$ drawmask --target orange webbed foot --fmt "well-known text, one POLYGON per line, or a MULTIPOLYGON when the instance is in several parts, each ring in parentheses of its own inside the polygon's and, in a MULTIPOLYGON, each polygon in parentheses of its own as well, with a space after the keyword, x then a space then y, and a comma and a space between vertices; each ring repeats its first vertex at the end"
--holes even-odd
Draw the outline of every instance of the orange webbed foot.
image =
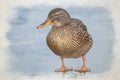
POLYGON ((66 67, 65 66, 60 68, 59 68, 54 71, 57 72, 63 72, 72 71, 74 69, 66 67))
POLYGON ((75 71, 80 72, 90 72, 91 71, 88 67, 84 66, 80 67, 82 68, 75 69, 75 71))

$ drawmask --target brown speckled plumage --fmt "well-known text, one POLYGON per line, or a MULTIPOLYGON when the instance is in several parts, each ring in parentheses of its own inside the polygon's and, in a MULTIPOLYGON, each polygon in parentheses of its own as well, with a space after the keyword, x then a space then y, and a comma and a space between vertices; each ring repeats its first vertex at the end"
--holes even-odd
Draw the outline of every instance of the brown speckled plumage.
POLYGON ((90 71, 90 69, 86 67, 85 62, 85 56, 86 54, 92 46, 93 42, 91 35, 89 34, 86 27, 80 20, 72 18, 70 18, 70 16, 66 10, 60 8, 56 8, 52 10, 51 10, 46 21, 42 24, 37 27, 38 28, 42 28, 50 24, 54 25, 52 27, 52 28, 47 36, 47 39, 46 40, 49 47, 55 54, 61 57, 62 64, 61 68, 60 68, 55 71, 68 71, 72 69, 70 69, 66 67, 65 68, 64 62, 64 58, 77 58, 82 56, 83 61, 83 65, 82 68, 79 68, 75 71, 84 72, 90 71))
POLYGON ((90 48, 91 48, 92 44, 92 39, 90 35, 88 33, 86 27, 80 20, 76 19, 71 19, 71 22, 68 24, 61 27, 57 27, 53 26, 47 37, 47 43, 50 49, 56 54, 60 56, 62 56, 68 58, 74 58, 79 57, 87 53, 90 48))

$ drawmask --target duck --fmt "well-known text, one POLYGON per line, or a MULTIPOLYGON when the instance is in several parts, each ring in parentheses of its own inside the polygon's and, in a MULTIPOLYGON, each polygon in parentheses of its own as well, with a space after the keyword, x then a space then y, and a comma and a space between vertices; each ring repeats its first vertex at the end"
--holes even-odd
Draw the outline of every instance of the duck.
POLYGON ((80 20, 75 18, 71 18, 69 14, 65 9, 61 8, 55 8, 51 10, 48 15, 47 19, 41 24, 37 26, 37 29, 43 28, 49 25, 52 25, 52 27, 50 31, 47 36, 46 41, 46 42, 48 46, 52 52, 60 57, 61 61, 61 67, 56 69, 55 72, 64 72, 73 70, 74 69, 65 66, 64 59, 67 58, 77 58, 82 57, 82 66, 76 69, 75 70, 75 71, 80 72, 90 72, 91 70, 91 69, 87 67, 86 62, 86 55, 91 48, 93 44, 92 36, 88 33, 86 25, 80 20))

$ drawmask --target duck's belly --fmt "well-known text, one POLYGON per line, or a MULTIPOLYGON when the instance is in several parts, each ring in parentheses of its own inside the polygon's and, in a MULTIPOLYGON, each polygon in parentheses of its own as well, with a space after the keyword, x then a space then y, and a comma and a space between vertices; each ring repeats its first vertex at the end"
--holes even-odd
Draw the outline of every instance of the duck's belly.
POLYGON ((81 56, 87 52, 82 49, 82 45, 78 44, 80 43, 79 40, 75 39, 77 40, 72 40, 70 36, 66 35, 63 35, 59 36, 55 34, 55 36, 53 33, 52 35, 48 35, 47 38, 47 43, 49 47, 56 55, 68 58, 76 58, 81 56))

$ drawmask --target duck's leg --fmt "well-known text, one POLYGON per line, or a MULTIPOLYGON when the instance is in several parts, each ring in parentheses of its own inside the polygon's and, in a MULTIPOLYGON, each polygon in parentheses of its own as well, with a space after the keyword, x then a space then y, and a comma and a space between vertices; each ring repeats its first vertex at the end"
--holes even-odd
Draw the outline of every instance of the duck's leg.
POLYGON ((83 62, 82 67, 79 68, 74 71, 83 72, 90 72, 91 71, 86 65, 86 55, 84 55, 82 56, 82 60, 83 62))
POLYGON ((61 68, 56 69, 55 72, 64 72, 74 70, 70 68, 69 68, 64 65, 64 57, 61 57, 61 68))

